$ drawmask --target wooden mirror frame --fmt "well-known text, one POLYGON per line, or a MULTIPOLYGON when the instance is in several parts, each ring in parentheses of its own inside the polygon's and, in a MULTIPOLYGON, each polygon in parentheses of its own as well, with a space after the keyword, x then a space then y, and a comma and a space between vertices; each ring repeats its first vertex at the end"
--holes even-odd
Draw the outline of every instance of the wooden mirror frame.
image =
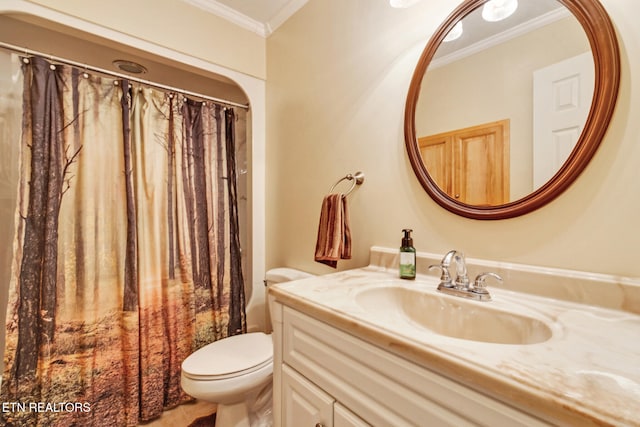
POLYGON ((556 174, 542 186, 523 198, 502 205, 490 206, 475 206, 460 202, 448 195, 436 185, 423 163, 417 140, 415 124, 416 107, 423 78, 432 59, 445 36, 459 21, 488 0, 466 0, 453 11, 430 39, 419 60, 411 81, 405 107, 405 144, 412 167, 419 181, 428 194, 440 205, 451 212, 468 218, 488 220, 506 219, 529 213, 545 205, 557 197, 569 187, 585 168, 595 153, 607 129, 616 104, 620 77, 620 64, 619 49, 613 25, 608 15, 598 0, 556 0, 569 10, 582 26, 589 41, 593 56, 595 73, 594 92, 590 111, 583 130, 572 152, 556 174))

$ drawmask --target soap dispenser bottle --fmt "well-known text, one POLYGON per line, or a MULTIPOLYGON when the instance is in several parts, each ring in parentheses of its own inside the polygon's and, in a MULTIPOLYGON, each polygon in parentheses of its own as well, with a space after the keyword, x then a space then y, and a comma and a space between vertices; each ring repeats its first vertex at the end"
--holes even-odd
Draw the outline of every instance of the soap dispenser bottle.
POLYGON ((399 268, 400 278, 405 279, 415 279, 416 275, 416 251, 413 245, 413 240, 411 236, 412 229, 404 229, 403 231, 404 235, 402 239, 402 243, 400 249, 400 263, 399 268))

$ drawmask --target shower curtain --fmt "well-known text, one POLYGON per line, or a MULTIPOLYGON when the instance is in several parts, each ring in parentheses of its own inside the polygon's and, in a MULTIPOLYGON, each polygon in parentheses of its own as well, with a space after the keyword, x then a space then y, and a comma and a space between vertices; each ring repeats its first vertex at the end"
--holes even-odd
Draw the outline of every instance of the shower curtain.
POLYGON ((180 388, 180 363, 192 352, 210 342, 246 331, 244 291, 240 255, 236 186, 234 127, 238 112, 212 103, 187 99, 130 82, 86 73, 74 67, 56 65, 36 56, 23 63, 24 91, 20 170, 12 272, 7 313, 4 371, 0 393, 0 423, 17 426, 131 426, 158 416, 163 410, 190 399, 180 388))

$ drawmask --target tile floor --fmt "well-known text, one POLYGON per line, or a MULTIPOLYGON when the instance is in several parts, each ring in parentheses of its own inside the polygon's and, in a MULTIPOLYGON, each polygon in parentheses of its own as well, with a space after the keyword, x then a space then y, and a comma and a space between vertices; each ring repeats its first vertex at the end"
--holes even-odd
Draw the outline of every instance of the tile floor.
POLYGON ((140 424, 144 427, 186 427, 196 419, 200 417, 208 415, 214 412, 216 408, 216 404, 207 402, 196 402, 194 403, 186 403, 163 413, 161 417, 146 424, 140 424))

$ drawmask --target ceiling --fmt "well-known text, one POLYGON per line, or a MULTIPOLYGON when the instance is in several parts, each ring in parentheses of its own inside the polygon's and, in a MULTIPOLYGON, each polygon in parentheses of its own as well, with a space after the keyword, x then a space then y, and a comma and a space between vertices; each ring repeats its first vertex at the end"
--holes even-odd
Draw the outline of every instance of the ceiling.
POLYGON ((266 38, 303 6, 307 3, 308 0, 182 0, 187 3, 228 20, 242 27, 250 30, 266 38))

